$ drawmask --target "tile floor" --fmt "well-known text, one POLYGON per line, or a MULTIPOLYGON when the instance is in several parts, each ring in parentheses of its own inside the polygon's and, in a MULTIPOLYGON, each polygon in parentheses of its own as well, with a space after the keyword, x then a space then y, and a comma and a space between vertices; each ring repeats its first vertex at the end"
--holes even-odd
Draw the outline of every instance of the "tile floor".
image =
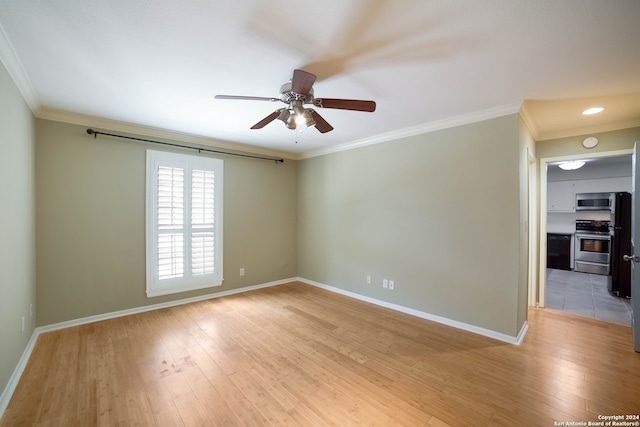
POLYGON ((600 320, 631 326, 631 308, 630 299, 615 297, 608 293, 607 286, 608 276, 554 269, 547 269, 546 300, 546 307, 600 320))

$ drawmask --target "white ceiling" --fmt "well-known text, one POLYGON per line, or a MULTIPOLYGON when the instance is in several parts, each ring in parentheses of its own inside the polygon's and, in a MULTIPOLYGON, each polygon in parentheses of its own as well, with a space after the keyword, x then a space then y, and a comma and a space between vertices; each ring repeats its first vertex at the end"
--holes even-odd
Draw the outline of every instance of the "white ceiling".
POLYGON ((254 146, 255 151, 274 150, 297 156, 427 129, 442 123, 464 122, 517 111, 524 100, 527 119, 537 140, 640 125, 640 0, 520 0, 380 0, 268 1, 252 0, 182 1, 168 0, 1 0, 0 5, 0 56, 36 116, 88 124, 114 121, 254 146), (275 96, 297 67, 316 74, 315 97, 376 100, 378 109, 373 113, 316 109, 336 129, 323 135, 313 129, 300 134, 273 123, 258 131, 248 128, 284 104, 271 102, 214 100, 216 94, 275 96), (607 108, 598 116, 584 117, 579 112, 597 104, 607 108))

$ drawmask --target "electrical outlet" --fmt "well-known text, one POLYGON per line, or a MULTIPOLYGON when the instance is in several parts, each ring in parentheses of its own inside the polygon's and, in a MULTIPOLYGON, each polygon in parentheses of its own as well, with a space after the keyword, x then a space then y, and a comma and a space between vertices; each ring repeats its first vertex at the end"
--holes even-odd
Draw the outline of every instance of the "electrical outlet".
POLYGON ((389 284, 388 282, 389 288, 391 290, 393 290, 395 286, 394 280, 389 280, 389 284))
POLYGON ((383 279, 383 288, 385 288, 385 289, 389 287, 389 283, 388 279, 383 279))
POLYGON ((244 268, 240 268, 240 274, 241 278, 243 276, 245 276, 245 270, 244 268))
POLYGON ((368 275, 366 277, 366 282, 367 284, 371 284, 371 277, 372 276, 368 275))

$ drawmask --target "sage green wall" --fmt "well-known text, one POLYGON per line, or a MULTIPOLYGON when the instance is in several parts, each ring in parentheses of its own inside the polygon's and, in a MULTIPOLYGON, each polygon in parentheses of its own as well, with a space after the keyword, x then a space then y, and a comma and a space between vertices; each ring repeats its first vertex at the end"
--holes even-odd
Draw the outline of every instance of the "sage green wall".
POLYGON ((0 264, 0 339, 0 392, 4 390, 35 329, 35 317, 30 316, 29 306, 36 303, 35 292, 35 177, 34 166, 35 146, 34 119, 31 112, 3 65, 0 62, 0 183, 0 264), (25 316, 25 331, 21 331, 21 317, 25 316))
POLYGON ((519 274, 521 205, 519 118, 515 113, 508 116, 300 161, 298 177, 298 276, 341 289, 513 336, 517 336, 523 320, 518 311, 522 300, 519 274), (395 279, 395 290, 382 289, 382 278, 395 279), (366 275, 374 277, 371 285, 366 284, 366 275))
POLYGON ((635 141, 640 141, 640 127, 626 129, 606 132, 589 134, 574 137, 560 138, 536 142, 536 154, 539 159, 573 155, 585 158, 594 153, 632 149, 635 141), (582 141, 588 136, 595 136, 599 141, 598 145, 592 149, 587 149, 582 146, 582 141))
MULTIPOLYGON (((39 119, 36 124, 37 205, 37 275, 38 325, 46 325, 74 319, 290 278, 297 276, 296 253, 296 162, 290 160, 281 165, 274 162, 223 156, 225 177, 224 200, 224 284, 220 287, 155 298, 146 298, 145 289, 145 149, 163 150, 160 146, 101 136, 95 139, 86 133, 86 127, 39 119), (241 266, 247 271, 244 277, 238 276, 241 266)), ((189 151, 173 149, 184 153, 189 151)))

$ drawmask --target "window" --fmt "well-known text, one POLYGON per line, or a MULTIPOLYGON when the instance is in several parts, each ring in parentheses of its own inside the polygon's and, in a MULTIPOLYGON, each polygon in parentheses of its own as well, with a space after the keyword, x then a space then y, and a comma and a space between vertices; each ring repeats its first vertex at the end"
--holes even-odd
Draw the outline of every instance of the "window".
POLYGON ((147 296, 151 297, 221 285, 223 280, 222 269, 222 218, 223 160, 165 152, 147 150, 147 183, 146 232, 147 296))

